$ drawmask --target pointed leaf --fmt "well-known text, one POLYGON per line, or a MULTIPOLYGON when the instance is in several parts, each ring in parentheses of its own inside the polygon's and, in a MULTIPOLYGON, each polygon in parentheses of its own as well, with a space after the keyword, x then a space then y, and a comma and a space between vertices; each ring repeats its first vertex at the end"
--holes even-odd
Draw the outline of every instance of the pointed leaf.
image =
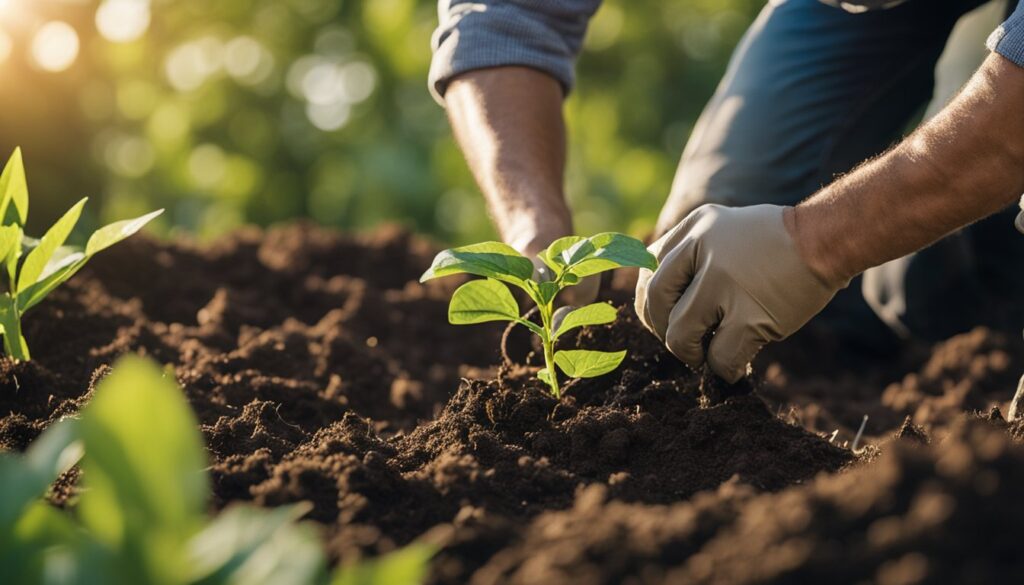
POLYGON ((196 418, 177 384, 151 361, 135 356, 119 359, 109 375, 100 382, 91 403, 85 407, 79 422, 86 454, 82 464, 84 489, 78 506, 79 518, 95 538, 126 560, 124 566, 138 571, 127 582, 165 583, 169 576, 179 574, 187 540, 203 521, 209 490, 205 470, 207 460, 196 418))
POLYGON ((524 282, 532 277, 534 269, 533 263, 514 249, 500 242, 486 242, 467 246, 445 250, 436 255, 431 267, 420 277, 420 283, 431 279, 454 274, 467 273, 504 281, 523 286, 524 282))
POLYGON ((137 218, 118 221, 103 227, 92 234, 87 243, 85 251, 85 255, 90 257, 103 250, 131 236, 140 230, 152 220, 163 213, 163 208, 137 218))
POLYGON ((546 384, 550 385, 552 384, 550 372, 548 368, 543 368, 537 372, 537 378, 546 384))
POLYGON ((62 246, 78 221, 87 198, 83 198, 64 214, 47 232, 40 241, 39 245, 29 253, 18 274, 17 290, 21 290, 37 282, 54 253, 62 246))
POLYGON ((426 545, 414 544, 381 557, 352 566, 343 566, 337 570, 330 585, 422 585, 427 577, 430 559, 437 553, 434 548, 426 545))
POLYGON ((29 202, 28 197, 27 183, 20 146, 13 151, 0 177, 0 218, 5 226, 13 222, 23 226, 27 220, 29 202), (9 216, 12 221, 7 221, 9 216))
POLYGON ((617 310, 611 305, 607 303, 596 303, 577 308, 564 317, 555 334, 556 338, 575 328, 588 325, 598 325, 610 323, 614 321, 617 315, 617 310))
POLYGON ((513 296, 505 284, 491 279, 471 281, 459 287, 453 295, 449 307, 448 317, 450 323, 458 325, 473 324, 495 321, 519 321, 519 308, 513 296))
POLYGON ((606 352, 586 350, 564 350, 556 353, 554 359, 559 368, 569 376, 576 378, 587 378, 599 376, 614 371, 621 363, 627 352, 623 350, 618 352, 606 352))
POLYGON ((538 294, 541 304, 545 305, 551 303, 561 289, 559 285, 553 282, 542 282, 538 284, 538 294))
POLYGON ((190 584, 197 585, 235 583, 275 585, 279 583, 320 583, 326 572, 326 564, 319 539, 309 526, 295 522, 313 507, 306 503, 268 509, 236 504, 228 508, 191 540, 189 547, 190 584))
POLYGON ((0 262, 6 262, 9 256, 13 254, 17 250, 19 241, 21 237, 21 231, 19 227, 15 225, 10 225, 6 226, 0 226, 0 262))
POLYGON ((76 421, 68 419, 53 424, 34 441, 23 456, 5 453, 0 455, 0 543, 31 502, 41 497, 53 481, 78 461, 82 453, 81 444, 78 440, 76 421))
POLYGON ((39 279, 36 283, 18 292, 17 297, 19 310, 22 314, 41 301, 58 286, 69 279, 84 266, 88 259, 82 252, 76 252, 69 255, 47 265, 39 279))
POLYGON ((619 233, 609 232, 593 236, 589 240, 593 246, 593 252, 575 261, 569 270, 580 278, 612 269, 622 267, 640 267, 655 270, 657 266, 657 260, 647 249, 641 241, 619 233))

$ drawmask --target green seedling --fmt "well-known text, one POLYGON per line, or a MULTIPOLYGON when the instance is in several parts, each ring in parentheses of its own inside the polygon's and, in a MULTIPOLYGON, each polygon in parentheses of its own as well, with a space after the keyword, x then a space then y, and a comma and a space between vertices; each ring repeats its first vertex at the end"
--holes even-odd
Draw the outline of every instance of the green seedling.
POLYGON ((574 309, 556 324, 554 317, 556 296, 562 289, 578 284, 581 279, 620 267, 640 267, 652 270, 657 269, 657 261, 639 240, 617 233, 608 232, 589 237, 569 236, 557 240, 537 256, 550 271, 550 280, 534 279, 534 263, 509 246, 498 242, 486 242, 442 251, 435 258, 432 265, 421 277, 420 282, 454 274, 467 273, 487 278, 468 282, 455 290, 449 306, 449 322, 460 325, 509 320, 527 327, 541 339, 546 366, 538 372, 538 378, 547 384, 556 398, 561 398, 561 388, 556 367, 572 378, 596 377, 614 371, 625 357, 627 351, 609 352, 582 350, 554 351, 555 344, 561 336, 581 326, 606 324, 615 321, 616 309, 607 303, 595 303, 574 309), (507 285, 521 288, 539 309, 540 325, 522 316, 518 304, 507 285))
POLYGON ((0 564, 3 583, 101 583, 111 585, 155 584, 160 585, 419 585, 425 579, 434 548, 417 543, 370 562, 349 564, 330 572, 316 526, 299 520, 311 507, 304 503, 268 509, 236 503, 209 519, 210 484, 207 471, 208 461, 197 422, 180 387, 159 366, 143 358, 131 356, 121 359, 99 384, 94 398, 78 417, 53 423, 23 454, 0 453, 0 564), (80 496, 69 504, 73 513, 53 507, 42 499, 50 483, 77 463, 82 469, 80 496))
POLYGON ((24 235, 24 227, 28 217, 29 199, 26 178, 20 149, 16 149, 8 161, 0 177, 0 259, 8 284, 6 292, 0 295, 0 332, 3 336, 5 353, 14 360, 30 360, 28 344, 22 334, 21 319, 24 313, 40 302, 52 291, 79 271, 94 255, 134 234, 164 210, 159 210, 134 219, 119 221, 101 228, 90 236, 84 250, 63 245, 77 223, 87 199, 82 199, 69 210, 38 240, 24 235))

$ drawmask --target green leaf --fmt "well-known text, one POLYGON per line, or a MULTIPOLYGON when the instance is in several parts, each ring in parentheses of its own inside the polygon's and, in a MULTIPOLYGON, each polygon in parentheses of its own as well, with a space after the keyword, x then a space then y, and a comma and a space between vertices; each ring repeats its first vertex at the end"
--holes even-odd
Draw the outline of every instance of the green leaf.
POLYGON ((646 248, 640 240, 619 233, 607 232, 592 236, 589 240, 594 249, 588 254, 582 254, 586 247, 582 247, 574 255, 573 266, 568 270, 580 278, 620 267, 640 267, 655 270, 657 266, 657 260, 646 248))
POLYGON ((580 236, 567 236, 558 239, 553 242, 542 252, 538 256, 541 260, 556 272, 556 277, 567 264, 562 254, 565 250, 587 239, 580 236))
POLYGON ((17 361, 27 361, 31 359, 28 347, 22 333, 19 311, 15 306, 14 298, 5 294, 0 296, 0 326, 2 326, 3 334, 4 352, 11 358, 17 361))
POLYGON ((11 289, 15 288, 18 263, 23 253, 24 241, 24 235, 21 226, 9 226, 16 230, 20 237, 15 238, 15 242, 5 259, 5 264, 7 271, 11 289))
POLYGON ((617 315, 617 310, 611 305, 607 303, 595 303, 575 309, 565 316, 554 335, 556 338, 569 331, 575 328, 588 325, 598 325, 610 323, 614 321, 617 315))
POLYGON ((58 261, 49 263, 36 283, 22 290, 19 290, 17 295, 19 311, 23 314, 41 301, 53 290, 76 274, 85 264, 88 259, 82 252, 76 252, 62 258, 58 261))
POLYGON ((543 368, 537 372, 537 378, 541 381, 550 386, 552 384, 550 372, 547 368, 543 368))
POLYGON ((587 378, 599 376, 613 371, 620 365, 626 354, 626 350, 615 352, 606 352, 586 350, 564 350, 556 353, 554 359, 559 368, 569 376, 575 378, 587 378))
POLYGON ((449 306, 448 317, 450 323, 458 325, 474 324, 495 321, 519 321, 519 308, 514 298, 506 285, 496 280, 487 279, 471 281, 459 287, 453 295, 449 306))
POLYGON ((384 556, 352 566, 343 566, 338 569, 331 581, 331 585, 421 585, 427 577, 429 569, 429 562, 436 552, 434 548, 427 545, 413 544, 384 556))
POLYGON ((81 444, 78 440, 76 421, 68 419, 54 423, 33 442, 23 456, 4 453, 0 455, 0 544, 3 540, 31 502, 41 497, 53 481, 77 462, 82 453, 81 444))
POLYGON ((8 160, 0 177, 0 218, 5 226, 13 222, 23 226, 27 221, 29 202, 26 176, 20 147, 17 147, 8 160), (6 221, 9 216, 12 221, 6 221), (9 206, 13 202, 13 209, 9 206), (13 213, 8 213, 9 208, 13 213))
POLYGON ((547 281, 549 282, 542 282, 538 283, 537 287, 539 299, 542 304, 546 305, 552 302, 561 289, 559 285, 553 282, 547 281))
POLYGON ((523 286, 525 281, 532 277, 534 269, 533 263, 508 245, 498 242, 486 242, 467 246, 445 250, 436 255, 431 267, 420 277, 420 283, 431 279, 454 274, 467 273, 499 280, 523 286))
POLYGON ((163 208, 133 219, 117 221, 101 228, 92 234, 87 243, 85 251, 85 255, 89 257, 131 236, 140 230, 152 220, 163 213, 163 208))
POLYGON ((82 464, 84 489, 77 509, 83 524, 96 539, 121 557, 134 582, 163 584, 176 581, 185 569, 182 565, 187 540, 202 523, 209 491, 205 470, 207 460, 197 422, 180 388, 151 361, 135 356, 119 359, 109 375, 99 383, 93 399, 81 414, 80 425, 86 454, 82 464))
POLYGON ((20 290, 37 282, 54 254, 64 243, 78 221, 87 198, 83 198, 64 214, 47 232, 40 241, 39 245, 29 253, 19 272, 16 290, 20 290))
POLYGON ((260 585, 274 585, 282 583, 321 583, 326 575, 326 563, 318 536, 308 525, 295 523, 313 507, 306 503, 267 509, 235 504, 228 508, 190 541, 188 566, 192 575, 188 581, 194 585, 207 585, 230 583, 260 585))
POLYGON ((16 252, 19 248, 18 244, 22 236, 21 227, 14 225, 8 225, 6 226, 0 226, 0 262, 6 262, 10 256, 16 252))

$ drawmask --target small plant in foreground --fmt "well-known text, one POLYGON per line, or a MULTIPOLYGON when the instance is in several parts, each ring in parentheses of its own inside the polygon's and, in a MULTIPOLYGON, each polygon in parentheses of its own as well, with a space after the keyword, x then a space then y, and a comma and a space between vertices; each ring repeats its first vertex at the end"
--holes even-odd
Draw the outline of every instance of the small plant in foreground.
POLYGON ((21 330, 21 318, 24 313, 42 300, 55 288, 69 279, 97 253, 132 235, 163 211, 158 210, 138 218, 116 222, 101 228, 92 234, 83 251, 63 245, 77 222, 87 199, 82 199, 68 211, 38 240, 24 236, 24 228, 28 215, 29 202, 26 178, 20 149, 16 149, 8 161, 0 178, 0 263, 8 281, 7 291, 0 296, 0 331, 3 335, 5 353, 14 360, 30 360, 30 352, 21 330))
POLYGON ((569 236, 557 240, 537 256, 551 270, 551 279, 546 281, 534 280, 534 263, 509 246, 498 242, 486 242, 442 251, 435 258, 431 267, 421 276, 421 282, 448 275, 466 273, 487 278, 466 283, 456 290, 449 305, 449 321, 453 324, 473 324, 494 321, 509 321, 524 325, 541 338, 546 365, 537 376, 550 386, 553 395, 560 399, 561 391, 556 366, 571 378, 595 377, 616 370, 627 351, 609 352, 582 350, 553 351, 556 341, 564 334, 578 327, 611 323, 616 317, 616 309, 607 303, 596 303, 573 309, 557 324, 554 318, 554 300, 561 290, 579 283, 581 279, 620 267, 639 267, 655 270, 658 262, 639 240, 617 233, 608 232, 589 237, 569 236), (519 306, 508 288, 508 283, 521 288, 538 307, 541 325, 531 322, 520 314, 519 306))
POLYGON ((207 585, 419 585, 424 580, 433 549, 424 545, 412 545, 372 561, 345 566, 330 574, 315 525, 297 520, 310 509, 306 502, 267 510, 249 505, 232 505, 212 519, 207 516, 210 494, 207 460, 198 423, 179 387, 151 361, 133 356, 122 359, 97 387, 94 399, 77 418, 55 422, 21 455, 0 452, 0 574, 4 583, 207 585), (82 469, 80 495, 67 504, 73 513, 58 509, 41 499, 52 481, 79 461, 82 469))

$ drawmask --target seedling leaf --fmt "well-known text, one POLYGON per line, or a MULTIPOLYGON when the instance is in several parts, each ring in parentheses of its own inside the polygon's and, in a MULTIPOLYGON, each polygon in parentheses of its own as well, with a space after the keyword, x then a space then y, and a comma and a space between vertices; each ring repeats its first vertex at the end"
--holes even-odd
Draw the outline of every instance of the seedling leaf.
POLYGON ((16 291, 27 287, 37 282, 54 253, 62 246, 78 221, 87 198, 83 198, 64 214, 47 232, 41 239, 39 244, 29 253, 19 273, 16 291))
POLYGON ((496 280, 487 279, 485 280, 474 280, 460 286, 454 293, 449 306, 448 318, 451 324, 474 324, 495 321, 515 321, 519 319, 519 307, 507 286, 496 280))
POLYGON ((207 461, 196 419, 180 389, 153 362, 131 355, 118 361, 109 375, 99 383, 94 399, 83 411, 80 422, 86 454, 82 464, 84 488, 78 508, 84 526, 104 545, 131 560, 141 573, 136 582, 162 583, 167 575, 179 574, 184 544, 202 522, 208 491, 205 469, 207 461))
POLYGON ((85 255, 89 257, 129 237, 139 231, 148 223, 164 212, 162 208, 139 217, 115 222, 101 228, 92 234, 87 243, 85 251, 85 255))
POLYGON ((626 351, 606 352, 587 350, 566 350, 555 353, 554 360, 558 367, 570 377, 581 378, 587 378, 594 377, 609 373, 618 367, 626 355, 626 351))
POLYGON ((0 218, 6 226, 11 223, 7 219, 9 215, 13 223, 23 226, 27 220, 29 202, 27 184, 21 149, 20 147, 15 149, 8 161, 0 177, 0 218))
POLYGON ((420 283, 431 279, 454 274, 467 273, 500 280, 521 286, 532 277, 534 268, 533 263, 514 249, 499 242, 486 242, 442 251, 435 258, 431 266, 420 278, 420 283))
POLYGON ((588 240, 594 249, 587 254, 580 253, 588 248, 584 246, 575 253, 573 265, 569 268, 570 272, 580 278, 620 267, 640 267, 655 270, 657 266, 657 260, 640 241, 619 233, 607 232, 593 236, 588 240))
POLYGON ((88 259, 82 252, 76 252, 62 258, 58 261, 49 263, 36 283, 17 292, 18 306, 19 310, 23 313, 41 301, 58 286, 69 279, 85 264, 88 259))
POLYGON ((617 315, 616 309, 611 305, 607 303, 595 303, 575 309, 565 316, 555 333, 556 338, 575 328, 588 325, 598 325, 610 323, 614 321, 617 315))
POLYGON ((556 240, 537 256, 556 272, 556 276, 563 270, 567 263, 562 256, 562 252, 587 239, 580 236, 566 236, 556 240))
POLYGON ((433 547, 422 544, 413 544, 394 552, 355 566, 343 566, 335 573, 330 585, 420 585, 426 580, 430 559, 437 553, 433 547))

